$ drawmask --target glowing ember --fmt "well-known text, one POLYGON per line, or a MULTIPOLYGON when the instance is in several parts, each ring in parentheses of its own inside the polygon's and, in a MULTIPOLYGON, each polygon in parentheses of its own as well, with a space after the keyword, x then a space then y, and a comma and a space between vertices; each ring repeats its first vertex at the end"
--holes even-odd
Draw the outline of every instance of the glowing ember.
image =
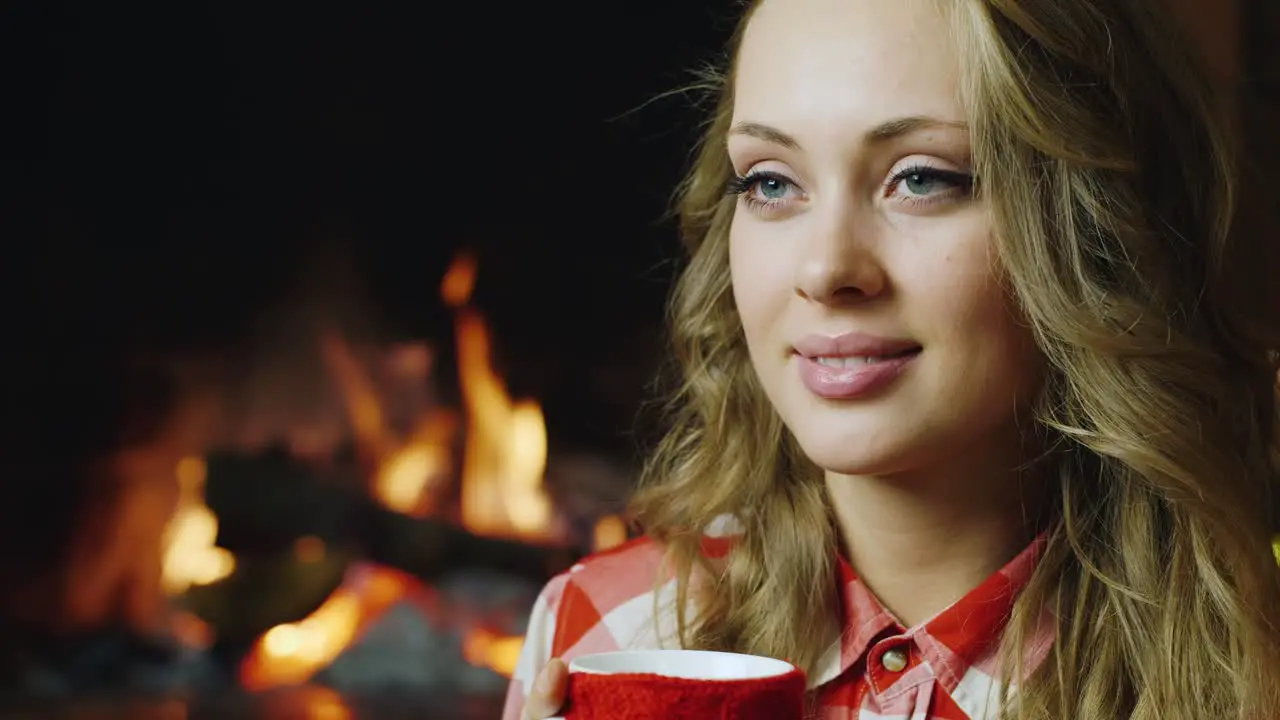
POLYGON ((184 592, 192 585, 202 585, 215 582, 229 575, 235 568, 234 555, 215 545, 218 527, 216 517, 204 502, 205 462, 199 458, 186 458, 179 462, 176 472, 180 490, 178 506, 165 531, 162 580, 165 591, 174 595, 184 592))
POLYGON ((263 635, 242 663, 240 674, 242 685, 253 691, 305 683, 317 672, 328 665, 357 638, 359 632, 404 595, 407 580, 394 571, 376 566, 359 566, 350 573, 343 583, 318 609, 300 621, 276 626, 263 635))
MULTIPOLYGON (((339 693, 329 688, 318 686, 314 686, 301 690, 265 696, 261 702, 263 712, 259 714, 264 717, 298 718, 300 720, 350 720, 356 717, 356 713, 346 705, 339 693)), ((186 720, 186 716, 182 715, 180 720, 186 720)))
POLYGON ((477 628, 468 633, 464 641, 463 652, 468 662, 479 667, 486 667, 505 677, 511 677, 518 661, 523 641, 522 636, 501 636, 481 628, 477 628))

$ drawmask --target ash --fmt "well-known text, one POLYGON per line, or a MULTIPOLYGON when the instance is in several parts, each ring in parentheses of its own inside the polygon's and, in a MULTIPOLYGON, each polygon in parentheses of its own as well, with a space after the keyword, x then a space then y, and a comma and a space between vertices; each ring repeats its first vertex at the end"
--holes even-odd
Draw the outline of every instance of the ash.
POLYGON ((503 635, 524 635, 529 612, 539 587, 527 581, 489 572, 458 572, 435 585, 439 601, 434 608, 425 607, 421 600, 408 599, 398 602, 332 663, 315 677, 314 682, 345 694, 429 695, 445 692, 485 696, 503 695, 509 679, 490 669, 470 664, 464 652, 464 639, 469 630, 482 629, 503 635))

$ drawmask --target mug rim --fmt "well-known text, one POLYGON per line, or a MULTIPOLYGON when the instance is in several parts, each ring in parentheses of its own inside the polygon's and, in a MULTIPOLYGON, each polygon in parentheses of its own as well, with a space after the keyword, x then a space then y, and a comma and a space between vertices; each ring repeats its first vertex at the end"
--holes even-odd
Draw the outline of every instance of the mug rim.
MULTIPOLYGON (((730 658, 738 662, 745 661, 765 666, 761 672, 753 672, 732 678, 722 678, 717 680, 751 680, 781 677, 797 670, 796 666, 786 661, 765 656, 713 650, 653 649, 643 650, 618 650, 582 655, 569 662, 568 672, 595 675, 633 674, 654 674, 666 677, 683 678, 683 675, 668 675, 658 668, 631 668, 623 670, 609 670, 590 667, 590 661, 596 658, 605 659, 632 656, 646 657, 677 656, 685 657, 696 656, 707 658, 730 658), (589 664, 583 665, 584 659, 589 664)), ((695 678, 688 679, 715 681, 716 678, 695 678)))

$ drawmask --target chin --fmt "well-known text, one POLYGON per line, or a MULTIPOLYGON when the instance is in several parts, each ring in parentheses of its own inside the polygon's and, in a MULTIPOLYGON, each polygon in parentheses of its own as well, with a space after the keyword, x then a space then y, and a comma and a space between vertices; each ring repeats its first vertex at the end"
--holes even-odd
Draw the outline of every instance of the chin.
POLYGON ((845 475, 863 475, 872 476, 893 474, 901 471, 906 464, 909 453, 903 443, 883 442, 870 443, 859 439, 860 433, 834 435, 826 433, 819 437, 806 437, 798 432, 795 437, 806 456, 824 471, 845 475))

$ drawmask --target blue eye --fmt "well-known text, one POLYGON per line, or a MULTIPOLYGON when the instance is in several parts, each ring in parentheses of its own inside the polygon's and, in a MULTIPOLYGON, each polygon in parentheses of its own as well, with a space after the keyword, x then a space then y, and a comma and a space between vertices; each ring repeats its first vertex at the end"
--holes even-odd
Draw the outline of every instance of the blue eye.
POLYGON ((904 195, 906 200, 924 199, 944 193, 970 193, 974 183, 974 176, 965 172, 946 170, 921 165, 906 168, 891 176, 885 183, 885 196, 904 195))
POLYGON ((781 199, 785 197, 789 185, 786 181, 776 177, 766 177, 760 179, 756 185, 757 189, 761 196, 771 200, 781 199))
POLYGON ((754 172, 741 177, 737 177, 730 181, 727 190, 728 194, 739 196, 751 208, 771 207, 785 203, 798 189, 794 182, 779 174, 770 172, 754 172))
POLYGON ((919 173, 914 173, 903 179, 903 187, 907 190, 916 195, 926 195, 940 182, 938 178, 919 173))

